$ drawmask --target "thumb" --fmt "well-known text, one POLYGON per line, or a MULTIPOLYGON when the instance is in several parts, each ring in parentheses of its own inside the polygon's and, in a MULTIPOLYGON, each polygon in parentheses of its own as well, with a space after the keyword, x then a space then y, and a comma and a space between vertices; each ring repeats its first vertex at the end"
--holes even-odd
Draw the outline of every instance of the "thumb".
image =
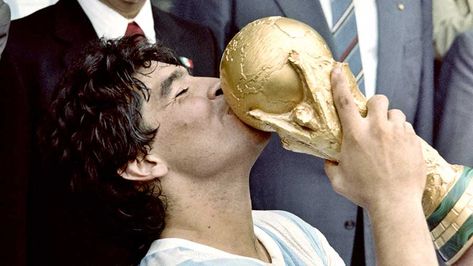
POLYGON ((339 179, 337 177, 341 175, 340 170, 338 163, 333 161, 327 160, 325 160, 324 165, 324 169, 329 179, 333 186, 334 180, 335 180, 339 179))
MULTIPOLYGON (((328 177, 332 187, 335 192, 349 199, 346 195, 346 193, 345 195, 347 183, 346 185, 345 180, 343 177, 342 168, 338 163, 331 161, 326 160, 324 166, 325 171, 328 177)), ((354 201, 350 199, 350 200, 354 202, 354 201)))

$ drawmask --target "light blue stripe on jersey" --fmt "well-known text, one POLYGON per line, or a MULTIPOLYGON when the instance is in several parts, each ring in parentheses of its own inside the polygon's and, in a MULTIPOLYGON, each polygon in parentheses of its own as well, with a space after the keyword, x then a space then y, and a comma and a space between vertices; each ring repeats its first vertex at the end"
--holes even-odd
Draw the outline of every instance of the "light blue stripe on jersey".
MULTIPOLYGON (((227 266, 260 266, 263 264, 250 259, 244 258, 238 258, 234 257, 230 258, 207 259, 202 259, 198 257, 193 257, 179 263, 175 264, 175 266, 214 266, 218 265, 227 266)), ((149 254, 141 260, 140 266, 155 266, 166 265, 168 261, 168 257, 173 256, 178 249, 179 252, 186 253, 186 252, 193 253, 195 250, 188 248, 180 247, 175 249, 170 249, 171 253, 167 253, 166 251, 162 251, 158 253, 149 254)))
POLYGON ((287 218, 297 225, 312 241, 310 241, 312 245, 312 247, 320 258, 323 260, 324 265, 328 265, 327 259, 327 255, 320 243, 321 243, 318 236, 314 233, 314 229, 301 219, 295 215, 291 213, 284 211, 273 211, 276 213, 287 218))
MULTIPOLYGON (((340 258, 329 245, 319 231, 308 224, 298 217, 285 211, 253 211, 255 234, 267 249, 275 265, 299 266, 328 265, 328 262, 335 262, 344 265, 340 258)), ((267 264, 262 261, 252 258, 231 254, 215 248, 187 240, 175 238, 157 240, 152 244, 148 253, 141 261, 140 266, 176 265, 179 266, 212 266, 217 265, 228 266, 262 266, 267 264)))
POLYGON ((216 266, 246 266, 257 266, 261 265, 254 262, 251 262, 247 260, 241 259, 242 260, 233 258, 231 259, 227 259, 221 258, 223 259, 219 259, 203 261, 197 263, 193 261, 188 261, 180 263, 176 266, 216 266))
POLYGON ((265 228, 260 227, 256 225, 254 225, 263 231, 271 237, 276 243, 280 249, 283 256, 284 260, 286 266, 295 266, 304 265, 305 263, 298 258, 297 254, 285 245, 283 244, 284 242, 278 237, 269 230, 265 228))

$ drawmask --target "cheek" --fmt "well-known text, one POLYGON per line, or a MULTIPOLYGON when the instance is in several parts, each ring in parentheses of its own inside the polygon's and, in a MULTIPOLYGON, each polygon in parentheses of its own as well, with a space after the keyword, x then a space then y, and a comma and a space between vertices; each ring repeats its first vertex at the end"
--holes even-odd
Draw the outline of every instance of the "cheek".
POLYGON ((171 116, 175 118, 174 125, 177 128, 186 129, 190 128, 194 129, 203 128, 208 128, 211 119, 214 115, 212 112, 212 105, 208 104, 208 100, 204 100, 197 98, 189 98, 191 99, 186 99, 181 102, 179 107, 170 111, 172 112, 171 116))
POLYGON ((213 151, 213 147, 215 139, 215 132, 219 130, 212 125, 212 116, 209 116, 209 108, 202 105, 196 104, 194 108, 186 109, 180 109, 179 113, 169 113, 165 122, 162 122, 157 134, 153 146, 157 151, 167 162, 169 167, 175 171, 182 171, 199 172, 203 170, 195 168, 203 164, 202 160, 209 157, 208 153, 213 151))
POLYGON ((190 99, 185 102, 177 103, 175 108, 171 108, 166 112, 161 114, 158 119, 160 123, 160 126, 158 130, 157 141, 175 145, 181 145, 178 143, 185 143, 189 141, 195 141, 196 138, 202 138, 202 133, 213 129, 211 127, 213 117, 211 105, 210 105, 204 101, 196 99, 190 99))

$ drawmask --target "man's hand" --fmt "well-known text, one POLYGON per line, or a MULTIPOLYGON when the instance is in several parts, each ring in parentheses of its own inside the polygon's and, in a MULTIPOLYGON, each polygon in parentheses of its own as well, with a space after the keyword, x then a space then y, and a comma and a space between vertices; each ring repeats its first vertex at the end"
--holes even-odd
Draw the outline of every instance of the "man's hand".
POLYGON ((367 103, 367 116, 363 118, 358 111, 348 87, 345 77, 341 73, 340 68, 336 68, 332 73, 332 84, 333 96, 343 131, 340 159, 338 164, 326 160, 325 169, 335 191, 343 195, 359 205, 367 209, 370 217, 375 242, 377 265, 438 265, 434 249, 423 211, 421 201, 426 180, 427 170, 423 157, 420 142, 411 125, 407 122, 404 114, 398 110, 388 110, 388 99, 383 96, 374 96, 367 103))
POLYGON ((334 102, 341 122, 343 134, 340 162, 336 164, 327 160, 325 168, 335 190, 357 204, 368 209, 380 207, 385 208, 392 204, 400 203, 412 199, 420 203, 426 180, 426 166, 422 153, 420 141, 416 135, 410 123, 406 122, 406 116, 399 110, 388 110, 388 100, 385 96, 379 95, 374 96, 367 102, 368 112, 366 117, 361 117, 350 92, 345 78, 338 67, 332 73, 332 86, 334 102))

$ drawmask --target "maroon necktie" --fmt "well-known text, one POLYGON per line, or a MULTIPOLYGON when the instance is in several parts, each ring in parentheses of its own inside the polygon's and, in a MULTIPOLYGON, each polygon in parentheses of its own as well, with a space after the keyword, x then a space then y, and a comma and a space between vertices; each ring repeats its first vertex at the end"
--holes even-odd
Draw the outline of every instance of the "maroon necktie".
POLYGON ((134 22, 130 22, 128 25, 124 36, 130 36, 138 34, 145 35, 143 31, 136 22, 132 21, 134 22))

